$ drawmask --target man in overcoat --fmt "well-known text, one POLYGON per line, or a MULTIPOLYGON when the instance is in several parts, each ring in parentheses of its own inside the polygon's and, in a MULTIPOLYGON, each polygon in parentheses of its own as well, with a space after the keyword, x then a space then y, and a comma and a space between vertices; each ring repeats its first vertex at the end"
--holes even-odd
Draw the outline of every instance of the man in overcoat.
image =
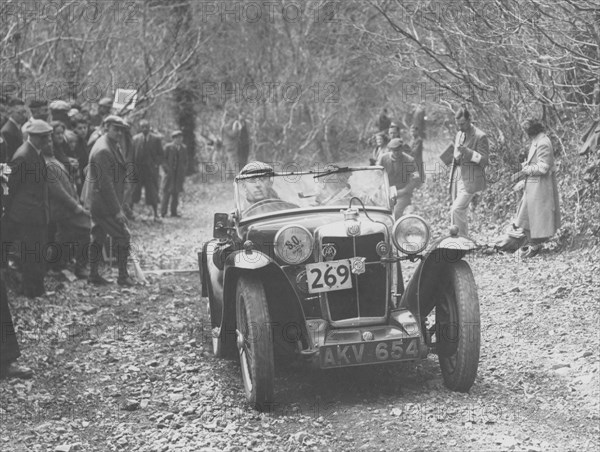
POLYGON ((6 143, 8 160, 10 161, 18 148, 23 144, 23 134, 21 130, 22 125, 26 123, 28 119, 28 114, 25 106, 23 102, 17 99, 13 99, 8 103, 10 110, 8 121, 4 124, 0 130, 0 133, 6 143))
MULTIPOLYGON (((0 272, 0 378, 31 378, 33 374, 32 370, 17 363, 17 360, 21 354, 19 345, 10 310, 4 277, 4 272, 0 272)), ((5 183, 7 179, 0 167, 0 216, 3 210, 2 201, 4 194, 5 183)), ((0 153, 1 155, 5 144, 3 139, 0 136, 0 153)), ((4 231, 0 229, 0 244, 4 241, 4 231)), ((0 159, 0 164, 5 162, 0 159)))
POLYGON ((142 120, 140 123, 141 132, 137 134, 133 137, 133 146, 135 158, 135 166, 138 183, 133 196, 133 202, 135 203, 141 200, 141 189, 144 188, 146 204, 152 207, 155 221, 158 221, 158 214, 159 172, 159 168, 164 158, 162 145, 160 137, 150 132, 150 123, 146 120, 142 120))
POLYGON ((531 144, 526 160, 523 164, 521 171, 512 176, 512 182, 520 182, 524 189, 523 197, 520 203, 514 224, 515 228, 520 228, 529 240, 529 244, 523 248, 523 257, 532 257, 539 253, 542 247, 542 243, 555 234, 561 223, 559 197, 555 172, 553 147, 549 138, 544 132, 544 128, 540 120, 536 118, 529 118, 523 122, 523 128, 531 140, 531 144))
POLYGON ((471 113, 463 106, 455 115, 455 119, 458 130, 455 140, 450 189, 453 201, 451 208, 451 218, 452 224, 458 226, 459 234, 463 236, 468 236, 468 207, 475 195, 483 191, 486 187, 485 167, 489 164, 489 143, 486 134, 471 123, 471 113))
POLYGON ((79 202, 77 192, 71 181, 69 171, 56 157, 53 152, 53 148, 46 148, 43 153, 46 164, 46 170, 48 186, 50 213, 50 222, 56 224, 56 242, 52 244, 61 262, 68 262, 70 257, 70 245, 73 244, 76 263, 74 273, 80 279, 89 278, 89 273, 86 268, 87 264, 87 249, 88 251, 91 225, 90 215, 79 202))
POLYGON ((123 207, 125 187, 128 175, 128 170, 123 150, 120 144, 123 132, 128 126, 119 116, 111 115, 105 118, 104 125, 105 132, 95 143, 90 154, 87 176, 83 192, 87 194, 84 206, 91 212, 91 242, 89 251, 90 275, 87 282, 97 285, 103 285, 109 282, 99 274, 99 262, 107 233, 116 241, 118 269, 119 273, 117 283, 123 286, 131 286, 135 284, 129 275, 127 269, 127 260, 129 255, 131 237, 123 207))
POLYGON ((21 292, 28 297, 33 298, 44 294, 45 256, 45 249, 47 242, 47 228, 49 220, 48 188, 45 163, 42 151, 52 145, 51 137, 52 127, 43 120, 35 120, 30 123, 27 141, 18 148, 10 162, 11 172, 8 179, 8 194, 2 224, 2 231, 3 241, 7 240, 18 248, 20 254, 21 268, 23 274, 21 292))
POLYGON ((162 218, 166 215, 170 201, 171 205, 170 211, 172 217, 179 217, 177 210, 179 194, 183 191, 183 186, 188 162, 187 155, 187 150, 183 142, 183 133, 178 129, 171 134, 173 141, 165 146, 165 162, 163 167, 166 175, 164 183, 161 210, 162 218))

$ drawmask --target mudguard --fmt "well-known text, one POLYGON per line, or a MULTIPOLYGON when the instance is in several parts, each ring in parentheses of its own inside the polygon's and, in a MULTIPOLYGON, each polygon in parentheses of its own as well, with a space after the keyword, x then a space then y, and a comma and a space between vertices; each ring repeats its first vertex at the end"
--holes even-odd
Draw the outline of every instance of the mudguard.
POLYGON ((275 261, 266 254, 256 250, 252 250, 248 251, 244 250, 237 250, 228 255, 225 261, 225 268, 226 270, 231 267, 242 269, 253 270, 259 269, 265 267, 275 261))
POLYGON ((449 236, 440 239, 432 244, 424 254, 421 262, 412 276, 400 300, 399 307, 407 308, 416 318, 424 318, 431 310, 435 304, 435 297, 438 291, 439 285, 444 279, 444 275, 448 266, 461 260, 467 253, 476 249, 475 243, 466 237, 458 236, 449 236))

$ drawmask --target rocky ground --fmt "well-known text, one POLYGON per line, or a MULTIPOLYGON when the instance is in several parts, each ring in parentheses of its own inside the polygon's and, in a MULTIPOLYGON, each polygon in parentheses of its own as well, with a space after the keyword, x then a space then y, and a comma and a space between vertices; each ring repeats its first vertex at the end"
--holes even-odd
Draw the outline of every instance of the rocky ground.
MULTIPOLYGON (((180 219, 166 218, 162 224, 153 224, 143 211, 134 226, 135 244, 150 283, 130 289, 89 287, 85 283, 49 278, 47 295, 32 301, 10 294, 23 352, 21 362, 36 370, 32 381, 0 380, 0 450, 5 451, 107 451, 291 450, 449 450, 498 451, 597 450, 600 446, 599 378, 600 268, 597 249, 544 253, 525 262, 513 255, 477 253, 469 257, 479 289, 482 318, 482 347, 478 378, 469 394, 452 393, 443 386, 436 357, 410 365, 359 368, 320 372, 293 365, 276 369, 276 402, 272 413, 258 414, 245 403, 238 363, 214 358, 210 350, 206 299, 201 299, 195 254, 212 233, 212 212, 232 209, 231 182, 202 181, 200 176, 189 181, 180 219)), ((498 231, 483 226, 484 212, 474 212, 478 242, 490 241, 498 231)), ((431 214, 426 186, 415 198, 418 213, 431 214)), ((442 220, 432 222, 441 229, 442 220)))

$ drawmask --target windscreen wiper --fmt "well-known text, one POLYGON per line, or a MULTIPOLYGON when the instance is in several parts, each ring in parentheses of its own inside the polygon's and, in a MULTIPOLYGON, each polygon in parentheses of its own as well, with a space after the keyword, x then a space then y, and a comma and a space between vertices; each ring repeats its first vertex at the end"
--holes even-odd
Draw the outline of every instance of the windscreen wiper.
POLYGON ((353 170, 349 167, 340 167, 334 166, 333 168, 324 172, 314 175, 313 178, 315 179, 333 174, 349 172, 353 170))

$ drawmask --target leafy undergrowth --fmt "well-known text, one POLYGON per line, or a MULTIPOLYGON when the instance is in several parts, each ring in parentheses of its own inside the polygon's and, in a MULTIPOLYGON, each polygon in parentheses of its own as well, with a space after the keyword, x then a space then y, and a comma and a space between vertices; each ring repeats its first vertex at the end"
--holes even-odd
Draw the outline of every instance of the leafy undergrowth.
MULTIPOLYGON (((511 255, 477 253, 468 257, 478 285, 482 317, 482 348, 478 377, 469 394, 454 393, 444 388, 435 356, 413 365, 345 369, 321 372, 295 365, 277 368, 275 403, 271 414, 258 414, 244 402, 238 363, 212 357, 206 303, 200 296, 199 277, 194 273, 165 273, 165 269, 195 270, 197 252, 212 233, 212 212, 227 212, 232 208, 231 182, 207 184, 191 179, 182 205, 183 218, 169 218, 154 224, 140 206, 133 228, 136 247, 150 284, 124 290, 115 285, 100 289, 48 278, 49 295, 29 301, 10 292, 11 304, 24 354, 20 361, 36 371, 32 381, 0 381, 1 451, 78 451, 321 450, 528 450, 593 450, 599 448, 599 327, 600 267, 594 250, 559 252, 548 250, 527 262, 511 255)), ((415 210, 431 219, 436 236, 447 229, 447 210, 428 183, 415 196, 415 210)), ((483 211, 473 211, 474 236, 483 244, 491 240, 497 230, 483 226, 483 211)))

